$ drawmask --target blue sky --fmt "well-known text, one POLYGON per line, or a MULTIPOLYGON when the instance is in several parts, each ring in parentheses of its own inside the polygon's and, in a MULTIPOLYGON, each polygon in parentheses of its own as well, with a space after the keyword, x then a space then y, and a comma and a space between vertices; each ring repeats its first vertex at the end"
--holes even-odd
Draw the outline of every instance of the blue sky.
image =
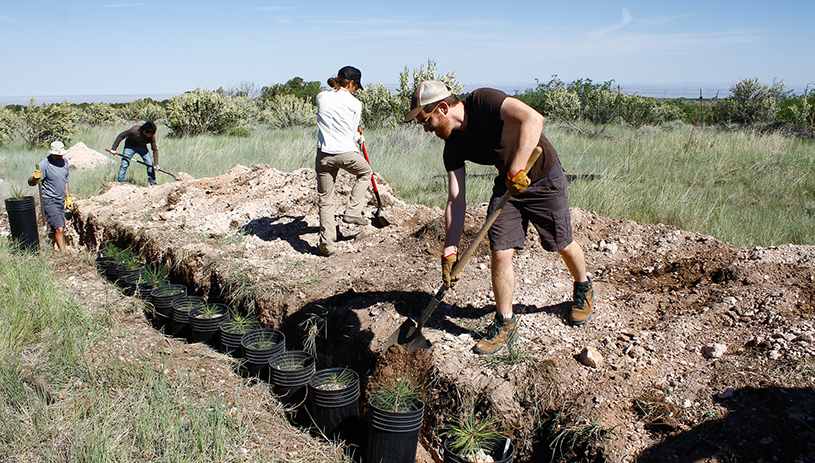
POLYGON ((3 0, 0 4, 0 96, 176 94, 199 87, 213 90, 247 81, 261 86, 284 82, 295 76, 324 82, 347 63, 362 69, 364 83, 396 84, 403 68, 415 69, 432 59, 443 73, 451 72, 470 90, 482 85, 527 88, 556 74, 563 82, 585 77, 597 82, 611 80, 624 85, 725 88, 743 78, 756 77, 770 85, 775 78, 798 90, 815 81, 815 1, 767 1, 606 1, 580 0, 552 2, 507 0, 503 1, 386 2, 266 1, 180 1, 76 0, 44 2, 3 0))

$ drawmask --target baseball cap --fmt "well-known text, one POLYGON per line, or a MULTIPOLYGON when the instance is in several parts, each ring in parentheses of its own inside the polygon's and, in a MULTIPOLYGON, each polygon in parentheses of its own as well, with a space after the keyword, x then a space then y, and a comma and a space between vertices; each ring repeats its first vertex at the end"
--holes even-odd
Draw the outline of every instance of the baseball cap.
POLYGON ((361 82, 361 71, 355 67, 349 66, 345 66, 338 71, 338 77, 347 79, 352 81, 356 84, 359 89, 363 89, 361 82))
POLYGON ((59 141, 55 141, 50 144, 49 154, 63 156, 67 152, 63 143, 59 141))
POLYGON ((433 81, 424 81, 420 83, 411 99, 411 111, 404 117, 404 122, 409 122, 417 116, 424 106, 443 100, 452 94, 449 88, 443 82, 431 80, 433 81))

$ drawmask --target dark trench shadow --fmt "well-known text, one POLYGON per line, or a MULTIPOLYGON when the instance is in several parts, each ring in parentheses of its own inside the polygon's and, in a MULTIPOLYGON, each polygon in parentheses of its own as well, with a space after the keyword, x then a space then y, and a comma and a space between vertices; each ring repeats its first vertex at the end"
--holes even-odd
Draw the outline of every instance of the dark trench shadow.
POLYGON ((262 217, 251 221, 242 227, 241 231, 247 234, 255 236, 265 241, 273 241, 277 239, 282 239, 286 241, 297 251, 303 253, 312 253, 317 249, 301 238, 302 235, 308 234, 319 233, 319 227, 315 227, 309 226, 304 220, 304 216, 279 216, 277 217, 262 217), (292 219, 291 222, 283 223, 278 223, 283 219, 292 219))
POLYGON ((668 437, 661 442, 643 451, 638 457, 637 463, 716 461, 724 462, 747 461, 815 462, 815 388, 783 388, 779 387, 757 388, 749 387, 735 390, 730 397, 723 399, 716 397, 717 402, 728 408, 726 415, 719 419, 705 421, 686 431, 668 437))

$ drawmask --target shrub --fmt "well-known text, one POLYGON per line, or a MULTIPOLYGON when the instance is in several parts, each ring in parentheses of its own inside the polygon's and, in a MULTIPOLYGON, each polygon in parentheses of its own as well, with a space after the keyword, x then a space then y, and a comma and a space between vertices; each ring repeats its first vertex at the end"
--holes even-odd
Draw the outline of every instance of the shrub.
POLYGON ((321 85, 319 81, 306 81, 300 77, 295 77, 283 84, 275 84, 271 87, 265 86, 261 89, 261 98, 267 106, 272 99, 277 96, 288 95, 292 95, 316 105, 316 97, 321 89, 321 85))
POLYGON ((198 135, 208 133, 216 133, 239 126, 248 121, 255 103, 247 97, 228 97, 216 92, 198 88, 194 91, 187 92, 182 95, 173 97, 168 101, 167 125, 175 136, 198 135))
POLYGON ((120 111, 120 116, 129 121, 157 121, 166 119, 167 115, 166 109, 159 103, 149 98, 136 100, 125 105, 120 111))
POLYGON ((118 124, 122 121, 122 117, 119 111, 118 111, 108 103, 102 102, 95 102, 83 106, 79 115, 78 121, 89 126, 101 126, 118 124))
POLYGON ((400 85, 396 95, 398 105, 395 109, 397 115, 404 115, 409 111, 410 103, 412 97, 420 82, 427 80, 437 80, 446 84, 454 94, 460 94, 464 87, 456 81, 454 73, 450 73, 442 75, 437 75, 438 67, 434 61, 428 60, 426 69, 422 66, 409 72, 407 66, 399 76, 400 85))
POLYGON ((375 85, 369 85, 361 90, 357 90, 354 94, 362 103, 363 107, 362 118, 362 124, 364 128, 383 127, 393 127, 401 123, 403 113, 399 113, 400 107, 398 96, 394 95, 385 85, 379 83, 375 85))
POLYGON ((0 106, 0 147, 12 141, 14 131, 16 131, 19 124, 19 118, 15 113, 4 106, 0 106))
POLYGON ((36 106, 35 98, 31 98, 27 107, 23 108, 21 119, 20 131, 23 139, 29 147, 33 148, 46 146, 57 139, 67 144, 70 139, 75 127, 76 113, 71 105, 66 101, 62 103, 36 106))
POLYGON ((579 119, 581 115, 581 102, 576 93, 567 89, 566 84, 553 75, 551 80, 547 83, 543 84, 536 80, 538 86, 534 89, 528 89, 522 93, 514 95, 519 99, 523 101, 531 107, 547 117, 569 121, 575 121, 579 119))
POLYGON ((292 127, 307 127, 316 125, 316 119, 317 109, 315 105, 303 99, 291 94, 284 94, 273 97, 267 104, 267 108, 262 111, 260 115, 261 122, 268 123, 272 128, 277 129, 292 127))
POLYGON ((789 94, 783 83, 774 82, 771 87, 760 83, 756 77, 742 80, 730 87, 731 96, 720 103, 719 122, 732 122, 745 125, 771 122, 776 118, 781 103, 789 94))
POLYGON ((779 111, 779 118, 785 121, 791 122, 805 128, 815 129, 815 91, 807 87, 802 95, 786 99, 783 103, 779 111))

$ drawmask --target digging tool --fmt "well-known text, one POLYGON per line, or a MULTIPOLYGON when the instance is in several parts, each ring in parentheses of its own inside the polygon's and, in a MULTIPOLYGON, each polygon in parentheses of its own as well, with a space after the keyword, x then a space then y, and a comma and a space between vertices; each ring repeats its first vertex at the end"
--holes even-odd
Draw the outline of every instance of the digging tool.
MULTIPOLYGON (((47 226, 47 224, 43 200, 42 189, 42 179, 40 173, 40 178, 37 179, 39 193, 39 197, 41 208, 41 221, 43 226, 47 226)), ((39 170, 39 164, 35 165, 36 170, 39 170)))
MULTIPOLYGON (((157 168, 140 160, 132 159, 130 160, 139 163, 148 167, 152 167, 156 170, 169 175, 173 177, 174 180, 180 180, 174 174, 168 171, 163 169, 157 168)), ((109 152, 114 155, 122 157, 124 156, 120 153, 112 150, 106 147, 106 151, 109 152)))
MULTIPOLYGON (((411 319, 407 319, 388 339, 385 346, 385 350, 395 344, 403 345, 409 353, 419 349, 428 349, 431 344, 421 333, 423 327, 437 307, 449 287, 443 284, 421 314, 417 326, 411 319)), ((472 255, 511 196, 508 190, 501 198, 497 206, 487 218, 485 222, 464 253, 455 264, 451 270, 451 278, 454 282, 461 274, 466 263, 472 255)), ((529 171, 542 152, 541 147, 536 147, 531 155, 525 170, 529 171)))
MULTIPOLYGON (((372 184, 375 196, 376 197, 378 206, 371 219, 371 223, 374 227, 379 228, 383 228, 389 226, 390 224, 388 220, 381 216, 382 208, 382 204, 381 199, 376 183, 373 173, 372 174, 372 184)), ((362 150, 366 161, 370 164, 364 142, 362 144, 362 150)), ((361 135, 361 129, 358 126, 358 131, 361 135)))

